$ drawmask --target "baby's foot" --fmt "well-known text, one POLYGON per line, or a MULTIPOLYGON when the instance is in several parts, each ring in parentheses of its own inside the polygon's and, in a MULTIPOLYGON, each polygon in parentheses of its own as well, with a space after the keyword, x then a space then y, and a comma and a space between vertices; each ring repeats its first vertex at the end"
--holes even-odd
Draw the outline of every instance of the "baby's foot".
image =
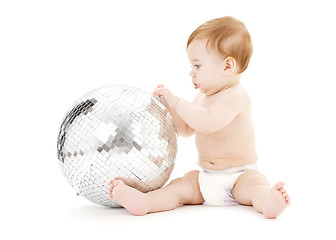
POLYGON ((148 213, 148 209, 147 202, 145 196, 145 194, 139 191, 134 188, 127 186, 122 180, 118 179, 114 179, 112 182, 111 180, 110 198, 118 203, 122 206, 133 215, 140 216, 144 215, 148 213))
POLYGON ((263 215, 267 218, 276 218, 286 207, 290 205, 290 198, 284 188, 284 183, 282 182, 278 182, 270 191, 266 199, 263 211, 263 215))

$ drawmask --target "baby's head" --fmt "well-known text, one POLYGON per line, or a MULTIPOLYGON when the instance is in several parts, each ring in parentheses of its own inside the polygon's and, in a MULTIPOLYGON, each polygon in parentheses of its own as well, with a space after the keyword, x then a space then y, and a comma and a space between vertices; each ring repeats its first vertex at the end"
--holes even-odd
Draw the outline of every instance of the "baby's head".
POLYGON ((244 24, 238 20, 232 17, 223 17, 214 19, 207 22, 198 27, 190 36, 188 40, 187 49, 193 40, 200 40, 207 39, 207 48, 213 51, 217 54, 224 59, 228 57, 232 57, 236 61, 238 69, 237 73, 242 73, 247 68, 252 54, 253 48, 251 38, 249 33, 244 24))

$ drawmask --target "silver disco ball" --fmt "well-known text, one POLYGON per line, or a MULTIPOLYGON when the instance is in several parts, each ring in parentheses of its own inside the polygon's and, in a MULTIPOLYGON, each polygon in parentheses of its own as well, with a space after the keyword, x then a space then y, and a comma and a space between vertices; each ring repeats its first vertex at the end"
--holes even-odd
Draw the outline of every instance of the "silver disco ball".
POLYGON ((112 207, 119 207, 117 203, 109 198, 110 181, 119 176, 126 184, 146 193, 159 188, 165 184, 173 170, 177 149, 176 131, 171 116, 159 98, 137 88, 120 85, 113 85, 94 90, 86 94, 77 101, 66 115, 59 131, 57 146, 59 163, 66 178, 78 194, 97 204, 112 207))

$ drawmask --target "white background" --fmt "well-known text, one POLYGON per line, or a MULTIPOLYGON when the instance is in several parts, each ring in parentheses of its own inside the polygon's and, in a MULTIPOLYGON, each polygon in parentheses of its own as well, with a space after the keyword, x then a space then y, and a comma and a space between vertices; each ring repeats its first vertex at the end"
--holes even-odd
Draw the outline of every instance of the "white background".
MULTIPOLYGON (((220 239, 232 238, 237 239, 249 238, 270 239, 317 237, 321 239, 335 239, 334 220, 328 217, 335 217, 335 119, 335 55, 335 21, 333 1, 210 1, 83 1, 64 0, 52 1, 20 1, 12 0, 0 2, 0 51, 1 145, 0 191, 1 239, 35 238, 64 239, 153 239, 214 237, 220 239), (104 85, 121 83, 152 91, 157 84, 163 83, 176 95, 192 100, 195 93, 189 74, 190 67, 185 50, 188 37, 196 27, 208 20, 227 15, 234 16, 245 23, 253 39, 254 51, 249 67, 242 77, 242 83, 249 92, 253 101, 253 117, 256 129, 260 171, 264 173, 272 184, 279 180, 285 181, 287 190, 292 197, 292 205, 276 220, 267 220, 248 207, 214 208, 202 206, 185 206, 169 212, 153 214, 142 217, 133 217, 123 209, 109 209, 95 205, 75 193, 62 175, 56 156, 56 144, 58 129, 64 115, 74 101, 88 91, 104 85)), ((196 168, 197 157, 193 138, 179 139, 179 151, 172 179, 196 168)))

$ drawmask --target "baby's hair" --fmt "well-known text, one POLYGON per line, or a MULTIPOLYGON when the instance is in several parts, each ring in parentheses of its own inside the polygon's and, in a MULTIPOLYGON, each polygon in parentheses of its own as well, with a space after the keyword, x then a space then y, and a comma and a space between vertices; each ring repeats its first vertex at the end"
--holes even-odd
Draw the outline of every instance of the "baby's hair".
POLYGON ((187 48, 193 40, 200 39, 198 40, 207 39, 207 47, 211 49, 216 51, 221 57, 225 58, 229 56, 234 58, 238 65, 239 69, 238 73, 243 73, 248 66, 252 54, 253 48, 251 38, 249 33, 247 29, 243 23, 236 19, 232 17, 222 17, 220 18, 214 19, 206 22, 197 28, 190 36, 187 44, 187 48))

